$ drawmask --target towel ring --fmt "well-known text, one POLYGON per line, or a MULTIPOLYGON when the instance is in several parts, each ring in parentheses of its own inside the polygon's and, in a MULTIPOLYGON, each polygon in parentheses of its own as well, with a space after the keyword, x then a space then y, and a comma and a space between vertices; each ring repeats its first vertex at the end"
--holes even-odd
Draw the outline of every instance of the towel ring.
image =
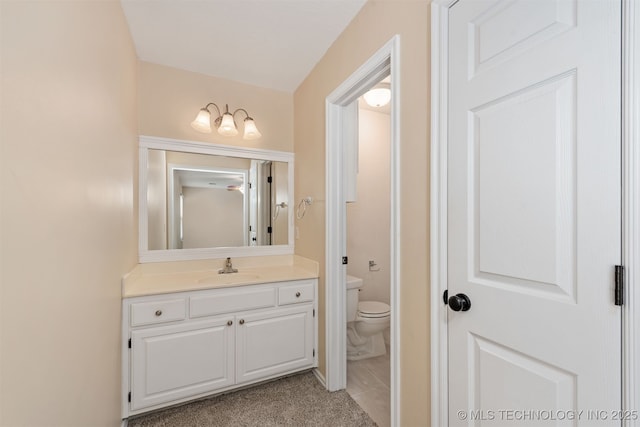
POLYGON ((296 213, 296 218, 300 220, 305 216, 307 208, 308 205, 309 207, 312 203, 312 199, 311 197, 307 197, 302 199, 301 200, 297 206, 296 213))

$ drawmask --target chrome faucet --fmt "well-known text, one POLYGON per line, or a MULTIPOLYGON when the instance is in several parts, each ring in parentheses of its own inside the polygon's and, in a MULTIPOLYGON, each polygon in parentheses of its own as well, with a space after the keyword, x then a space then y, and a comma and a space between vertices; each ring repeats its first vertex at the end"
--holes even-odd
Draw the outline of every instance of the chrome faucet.
POLYGON ((238 271, 237 269, 233 268, 232 262, 230 257, 227 257, 226 260, 224 268, 219 270, 218 273, 221 274, 237 273, 238 271))

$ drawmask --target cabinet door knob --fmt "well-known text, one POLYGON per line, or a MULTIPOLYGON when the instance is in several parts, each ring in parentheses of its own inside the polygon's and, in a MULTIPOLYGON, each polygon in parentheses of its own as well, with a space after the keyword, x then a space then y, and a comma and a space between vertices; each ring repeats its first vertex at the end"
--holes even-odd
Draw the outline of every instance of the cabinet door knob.
POLYGON ((161 310, 157 310, 155 313, 155 316, 160 316, 162 315, 162 311, 161 310))
POLYGON ((233 321, 229 320, 227 323, 228 326, 231 326, 233 323, 233 321))
POLYGON ((241 319, 239 322, 241 325, 245 323, 244 319, 241 319))
POLYGON ((300 297, 301 293, 300 295, 300 292, 296 292, 295 296, 298 297, 300 297))

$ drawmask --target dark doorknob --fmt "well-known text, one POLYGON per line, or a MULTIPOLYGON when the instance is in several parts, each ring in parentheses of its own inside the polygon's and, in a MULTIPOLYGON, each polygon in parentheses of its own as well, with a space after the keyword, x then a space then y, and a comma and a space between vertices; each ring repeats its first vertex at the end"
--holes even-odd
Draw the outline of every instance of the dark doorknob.
POLYGON ((458 295, 452 296, 448 299, 448 304, 453 311, 468 311, 471 306, 471 302, 469 298, 465 294, 460 293, 456 294, 458 295))

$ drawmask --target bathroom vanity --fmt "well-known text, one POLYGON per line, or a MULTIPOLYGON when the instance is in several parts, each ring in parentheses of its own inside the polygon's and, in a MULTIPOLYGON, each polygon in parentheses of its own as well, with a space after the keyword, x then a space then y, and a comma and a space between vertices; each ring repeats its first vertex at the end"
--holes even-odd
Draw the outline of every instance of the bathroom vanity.
POLYGON ((318 263, 295 255, 293 232, 293 153, 142 136, 139 142, 139 264, 122 280, 122 418, 219 393, 317 366, 317 293, 318 263), (229 274, 219 274, 227 256, 233 258, 225 270, 229 274))
POLYGON ((240 273, 217 274, 222 260, 207 260, 171 263, 141 264, 123 280, 123 418, 182 402, 230 390, 317 366, 317 263, 295 256, 261 257, 257 266, 239 266, 240 273))

